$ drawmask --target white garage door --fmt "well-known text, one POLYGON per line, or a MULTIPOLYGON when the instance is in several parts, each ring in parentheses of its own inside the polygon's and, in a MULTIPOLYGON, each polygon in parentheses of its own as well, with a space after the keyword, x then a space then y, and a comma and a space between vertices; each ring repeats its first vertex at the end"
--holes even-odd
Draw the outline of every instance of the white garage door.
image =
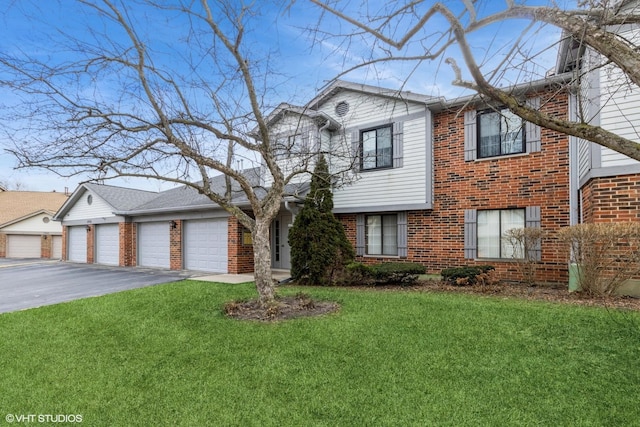
POLYGON ((227 273, 227 258, 228 254, 227 249, 228 234, 227 229, 227 218, 219 219, 197 220, 186 221, 184 225, 183 248, 185 268, 191 270, 218 272, 227 273))
POLYGON ((54 259, 61 259, 62 257, 62 236, 54 235, 56 236, 52 236, 52 253, 51 258, 54 259))
POLYGON ((41 237, 32 235, 7 235, 7 241, 6 256, 9 258, 41 258, 41 237))
POLYGON ((170 268, 170 242, 169 231, 170 227, 168 221, 164 222, 140 223, 137 225, 138 231, 138 265, 142 266, 170 268))
POLYGON ((114 265, 119 265, 119 228, 118 224, 102 224, 96 226, 95 239, 95 245, 96 255, 95 262, 99 264, 114 265))
POLYGON ((68 241, 67 242, 68 260, 74 262, 87 263, 87 231, 85 226, 72 226, 74 227, 69 227, 67 237, 68 241))

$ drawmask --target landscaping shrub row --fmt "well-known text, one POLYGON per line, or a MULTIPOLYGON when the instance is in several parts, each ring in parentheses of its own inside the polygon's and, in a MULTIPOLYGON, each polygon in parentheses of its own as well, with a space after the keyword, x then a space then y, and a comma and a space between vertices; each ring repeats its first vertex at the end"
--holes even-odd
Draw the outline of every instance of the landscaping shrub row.
POLYGON ((374 286, 395 284, 404 286, 414 283, 418 280, 419 275, 426 273, 426 269, 422 264, 414 263, 405 263, 391 262, 369 265, 357 262, 353 262, 346 266, 346 270, 345 277, 341 285, 374 285, 374 286))

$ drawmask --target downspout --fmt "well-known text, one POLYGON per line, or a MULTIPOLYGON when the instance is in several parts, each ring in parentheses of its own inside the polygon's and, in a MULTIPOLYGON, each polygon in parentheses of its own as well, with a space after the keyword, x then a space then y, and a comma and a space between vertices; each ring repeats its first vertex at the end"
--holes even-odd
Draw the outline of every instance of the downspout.
MULTIPOLYGON (((326 123, 318 129, 318 136, 319 148, 321 148, 322 142, 321 138, 322 136, 322 131, 328 128, 331 124, 331 120, 327 119, 326 123)), ((329 171, 331 171, 331 158, 330 155, 327 161, 329 171)), ((331 149, 331 146, 329 146, 329 153, 331 149)), ((330 141, 331 143, 331 138, 330 141)))

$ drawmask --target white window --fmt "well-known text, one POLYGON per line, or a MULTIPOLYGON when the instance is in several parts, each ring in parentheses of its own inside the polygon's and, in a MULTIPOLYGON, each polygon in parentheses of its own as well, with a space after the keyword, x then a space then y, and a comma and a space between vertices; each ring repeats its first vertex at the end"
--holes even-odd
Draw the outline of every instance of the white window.
MULTIPOLYGON (((477 216, 477 258, 513 258, 514 248, 504 238, 504 234, 511 229, 525 227, 525 209, 510 209, 506 210, 490 210, 478 211, 477 216)), ((522 255, 522 250, 520 249, 520 258, 522 255)))
POLYGON ((384 215, 366 215, 366 253, 369 255, 385 255, 398 256, 398 227, 396 214, 388 214, 384 215))

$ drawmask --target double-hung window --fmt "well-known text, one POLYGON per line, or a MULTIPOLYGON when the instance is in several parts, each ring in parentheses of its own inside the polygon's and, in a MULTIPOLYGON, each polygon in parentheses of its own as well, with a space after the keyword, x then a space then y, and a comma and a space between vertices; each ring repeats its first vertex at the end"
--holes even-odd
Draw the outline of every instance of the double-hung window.
POLYGON ((398 223, 396 214, 384 214, 380 215, 366 215, 366 255, 377 255, 398 256, 398 223))
POLYGON ((507 109, 503 109, 499 111, 489 110, 478 114, 477 127, 478 125, 478 157, 482 158, 521 153, 525 152, 524 123, 522 119, 507 109))
POLYGON ((523 258, 522 248, 515 248, 504 238, 507 231, 511 229, 525 227, 525 209, 507 209, 503 210, 483 210, 477 212, 477 258, 523 258))
POLYGON ((362 142, 361 149, 361 170, 368 170, 393 167, 392 125, 387 126, 381 127, 361 131, 360 138, 362 142))

